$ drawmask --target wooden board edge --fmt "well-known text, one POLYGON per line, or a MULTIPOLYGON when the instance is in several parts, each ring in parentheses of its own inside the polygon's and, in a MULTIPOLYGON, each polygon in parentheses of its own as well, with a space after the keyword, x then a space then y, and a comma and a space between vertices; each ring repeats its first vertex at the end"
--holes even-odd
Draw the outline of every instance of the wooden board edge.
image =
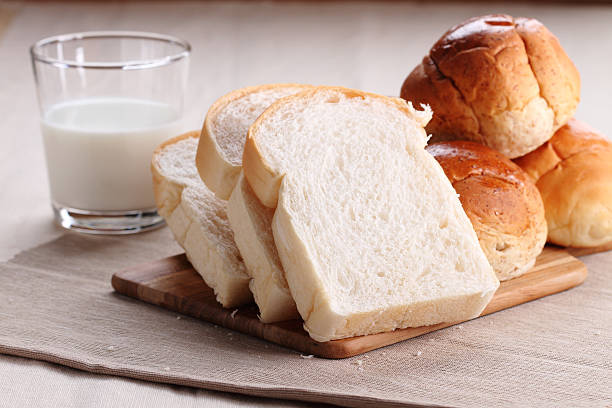
MULTIPOLYGON (((465 322, 441 323, 436 325, 404 329, 351 338, 349 342, 344 339, 325 342, 317 342, 309 337, 287 330, 281 343, 270 329, 275 326, 263 324, 257 328, 249 324, 246 329, 242 329, 232 317, 229 321, 230 309, 222 317, 206 316, 196 312, 189 313, 179 310, 179 299, 175 296, 150 287, 145 290, 138 290, 140 283, 129 279, 130 270, 114 273, 111 280, 112 287, 120 294, 141 300, 147 303, 163 307, 174 312, 188 315, 198 319, 249 335, 257 337, 289 349, 308 355, 331 359, 340 359, 353 357, 358 355, 428 333, 465 322), (405 330, 406 336, 397 336, 405 330), (378 338, 376 342, 371 341, 374 337, 378 338), (304 343, 305 338, 309 342, 304 343)), ((522 292, 519 301, 511 306, 505 306, 501 300, 497 305, 489 304, 479 317, 503 310, 534 300, 570 289, 583 283, 588 274, 586 265, 563 249, 559 248, 557 252, 563 252, 571 259, 565 264, 572 265, 571 271, 555 278, 561 279, 563 285, 558 286, 550 285, 549 289, 534 292, 528 285, 522 292)), ((521 286, 521 279, 533 278, 530 273, 506 282, 521 286)), ((545 274, 538 279, 548 282, 552 281, 544 271, 538 271, 545 274)), ((192 302, 183 300, 181 306, 187 306, 192 302)), ((236 319, 242 318, 237 314, 236 319)), ((141 270, 140 267, 134 274, 141 270)))
MULTIPOLYGON (((503 299, 498 299, 497 304, 490 302, 480 315, 473 319, 451 323, 440 323, 436 325, 402 329, 390 332, 386 332, 352 338, 351 341, 332 341, 324 343, 313 342, 317 345, 307 350, 311 354, 324 358, 337 359, 348 358, 413 338, 445 328, 453 326, 526 303, 535 300, 566 291, 580 285, 586 280, 588 273, 586 265, 575 257, 568 254, 572 258, 571 263, 572 267, 571 272, 552 278, 548 275, 541 276, 543 272, 539 272, 539 279, 550 284, 541 291, 533 291, 531 286, 524 287, 518 302, 510 306, 504 306, 503 299), (370 343, 374 335, 379 338, 375 346, 369 346, 364 343, 370 343), (557 286, 551 285, 556 278, 564 284, 557 286), (403 331, 407 332, 406 336, 396 336, 403 331)), ((520 277, 530 278, 526 274, 514 279, 516 285, 521 286, 520 277)))

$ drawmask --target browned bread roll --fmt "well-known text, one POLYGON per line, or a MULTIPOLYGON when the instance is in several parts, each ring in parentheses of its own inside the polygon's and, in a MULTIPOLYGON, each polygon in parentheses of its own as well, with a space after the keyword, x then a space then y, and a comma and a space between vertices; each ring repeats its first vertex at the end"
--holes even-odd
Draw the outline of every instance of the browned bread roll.
POLYGON ((437 159, 458 194, 465 211, 471 221, 483 250, 499 279, 503 281, 519 276, 530 269, 545 245, 547 232, 544 208, 539 192, 527 174, 511 161, 498 152, 483 145, 467 141, 453 141, 432 144, 427 147, 427 151, 437 159))
POLYGON ((593 247, 612 242, 612 143, 591 127, 575 119, 571 119, 568 123, 556 132, 553 138, 535 151, 515 161, 532 177, 541 193, 545 208, 548 225, 548 241, 559 245, 577 247, 593 247))
POLYGON ((512 158, 519 157, 535 149, 549 139, 574 113, 579 100, 580 86, 579 74, 553 34, 536 19, 516 18, 506 15, 489 15, 470 19, 450 29, 434 45, 429 53, 404 81, 401 91, 401 97, 412 102, 417 106, 421 103, 430 105, 435 114, 426 129, 433 137, 432 141, 453 140, 471 140, 485 144, 512 158))

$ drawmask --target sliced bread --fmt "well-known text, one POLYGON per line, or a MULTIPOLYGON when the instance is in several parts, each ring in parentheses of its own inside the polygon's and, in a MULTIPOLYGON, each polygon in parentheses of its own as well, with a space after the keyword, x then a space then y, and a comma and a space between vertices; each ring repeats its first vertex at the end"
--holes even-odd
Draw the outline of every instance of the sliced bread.
POLYGON ((231 92, 218 99, 210 108, 207 113, 202 130, 196 158, 196 164, 201 177, 205 184, 220 198, 228 200, 235 185, 241 169, 243 149, 248 128, 259 115, 271 104, 278 99, 312 88, 308 85, 292 84, 269 84, 239 89, 231 92))
POLYGON ((227 94, 214 103, 207 114, 199 143, 196 162, 202 179, 221 198, 229 198, 228 207, 228 217, 234 233, 234 238, 251 278, 250 287, 260 311, 259 316, 262 322, 268 323, 299 318, 297 310, 288 288, 272 235, 271 224, 273 212, 261 204, 245 181, 237 182, 242 166, 242 155, 248 129, 255 119, 270 105, 278 99, 312 88, 308 85, 288 84, 271 84, 240 89, 227 94))
POLYGON ((185 250, 187 256, 194 268, 214 291, 217 299, 224 307, 235 307, 252 301, 252 296, 248 286, 250 280, 233 239, 233 234, 228 222, 226 211, 226 202, 217 198, 204 184, 199 177, 195 165, 195 161, 199 132, 190 132, 164 142, 154 152, 151 165, 156 203, 159 213, 166 221, 176 240, 185 250))
POLYGON ((275 245, 271 227, 274 210, 266 207, 260 203, 241 173, 237 183, 228 202, 228 218, 234 233, 234 239, 243 257, 248 273, 251 277, 250 288, 260 312, 259 317, 262 322, 269 323, 299 318, 296 306, 290 293, 279 256, 275 245))
POLYGON ((244 174, 260 201, 275 210, 272 225, 274 239, 291 293, 311 337, 319 342, 410 327, 465 320, 478 316, 492 297, 499 283, 480 246, 476 235, 449 181, 435 159, 424 150, 427 138, 423 128, 431 117, 431 110, 417 111, 402 100, 341 88, 320 87, 277 101, 261 115, 249 129, 243 158, 244 174))

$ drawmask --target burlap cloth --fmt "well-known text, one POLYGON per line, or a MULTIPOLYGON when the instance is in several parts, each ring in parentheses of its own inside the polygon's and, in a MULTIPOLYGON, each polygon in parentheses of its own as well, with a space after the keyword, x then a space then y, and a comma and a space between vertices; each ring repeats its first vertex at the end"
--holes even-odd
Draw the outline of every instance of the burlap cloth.
POLYGON ((548 406, 610 406, 612 402, 612 252, 584 257, 590 273, 585 284, 572 290, 369 353, 365 355, 343 360, 304 358, 297 352, 114 294, 109 277, 117 270, 180 252, 166 228, 154 232, 130 237, 101 237, 67 234, 54 241, 21 253, 8 262, 0 265, 0 352, 52 362, 87 371, 245 394, 356 406, 437 405, 493 407, 515 405, 548 406))

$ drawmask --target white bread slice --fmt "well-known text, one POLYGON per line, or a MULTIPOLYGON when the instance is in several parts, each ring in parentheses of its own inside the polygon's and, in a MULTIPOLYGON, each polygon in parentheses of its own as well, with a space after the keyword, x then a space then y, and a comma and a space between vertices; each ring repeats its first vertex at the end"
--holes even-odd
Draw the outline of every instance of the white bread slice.
POLYGON ((196 163, 201 177, 210 188, 220 197, 224 199, 229 198, 228 207, 228 217, 234 233, 234 238, 247 268, 247 272, 251 277, 250 287, 260 311, 261 322, 267 323, 300 318, 288 288, 272 235, 271 224, 273 211, 269 210, 259 202, 246 182, 237 182, 242 166, 242 155, 248 129, 253 122, 267 107, 280 98, 313 88, 309 85, 291 84, 271 84, 245 88, 234 91, 218 99, 208 111, 202 131, 196 159, 196 163))
POLYGON ((274 210, 266 207, 261 204, 246 181, 241 173, 237 183, 228 202, 227 215, 233 230, 236 244, 239 249, 247 268, 247 273, 251 276, 250 287, 260 311, 260 320, 265 323, 275 322, 299 318, 296 306, 288 287, 274 241, 271 226, 274 210))
POLYGON ((480 246, 476 235, 450 183, 436 160, 424 150, 427 138, 423 128, 431 117, 431 110, 417 111, 402 100, 341 88, 320 87, 278 101, 265 111, 249 129, 243 160, 244 174, 260 201, 275 210, 272 226, 274 237, 291 293, 311 337, 319 342, 403 328, 466 320, 478 316, 492 297, 499 283, 480 246))
POLYGON ((207 113, 202 130, 196 158, 196 164, 201 177, 207 186, 220 198, 228 201, 242 167, 242 154, 248 128, 261 113, 277 99, 303 91, 313 87, 308 85, 294 84, 268 84, 239 89, 229 93, 218 99, 210 108, 207 113))
POLYGON ((204 184, 199 177, 195 164, 195 158, 199 133, 194 131, 187 133, 164 142, 154 151, 151 166, 156 204, 160 215, 165 219, 176 240, 185 250, 187 256, 194 268, 203 278, 207 285, 214 290, 217 300, 225 307, 229 308, 252 302, 252 296, 248 286, 250 280, 233 239, 233 235, 227 219, 226 210, 226 202, 217 198, 204 184))

